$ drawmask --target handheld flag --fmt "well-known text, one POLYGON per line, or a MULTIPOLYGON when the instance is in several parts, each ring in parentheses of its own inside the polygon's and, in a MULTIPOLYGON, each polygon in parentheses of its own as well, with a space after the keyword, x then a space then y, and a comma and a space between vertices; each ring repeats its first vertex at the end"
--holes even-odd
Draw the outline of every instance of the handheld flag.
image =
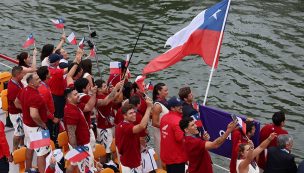
POLYGON ((94 48, 90 49, 90 55, 88 56, 92 57, 96 57, 96 52, 94 48))
POLYGON ((77 45, 76 37, 73 31, 67 38, 68 42, 74 45, 77 45))
POLYGON ((32 33, 28 36, 28 37, 24 44, 23 43, 23 48, 26 48, 30 46, 35 43, 35 40, 32 33))
POLYGON ((137 76, 135 80, 135 84, 136 83, 138 87, 141 92, 145 92, 145 83, 144 85, 145 76, 139 75, 141 76, 137 76))
POLYGON ((81 41, 79 43, 79 48, 82 49, 84 48, 85 44, 84 45, 85 39, 85 37, 83 37, 81 41))
POLYGON ((89 156, 89 153, 86 151, 88 151, 87 147, 83 146, 78 146, 80 147, 77 147, 71 150, 67 153, 66 152, 65 158, 66 160, 70 160, 69 161, 74 163, 82 161, 84 159, 89 156))
POLYGON ((52 23, 54 24, 57 29, 63 29, 64 27, 64 23, 65 21, 61 18, 57 19, 51 19, 52 23))
POLYGON ((226 13, 228 10, 230 0, 224 0, 207 9, 198 14, 191 22, 189 25, 178 32, 168 39, 165 45, 170 45, 171 49, 168 51, 152 60, 143 70, 143 74, 146 74, 162 70, 182 60, 186 56, 194 54, 201 56, 207 65, 212 66, 214 58, 216 58, 215 69, 218 63, 218 58, 220 50, 220 46, 222 41, 222 35, 224 31, 224 27, 226 22, 226 13))
POLYGON ((50 135, 48 130, 43 130, 43 131, 31 133, 29 134, 30 142, 30 148, 32 149, 36 149, 42 147, 49 146, 50 144, 50 135))
POLYGON ((145 89, 149 91, 153 91, 154 87, 151 81, 145 86, 145 89))
POLYGON ((128 54, 127 53, 126 58, 125 62, 126 60, 125 66, 127 67, 129 63, 130 59, 130 54, 128 54))
POLYGON ((121 74, 121 62, 110 62, 110 74, 121 74))

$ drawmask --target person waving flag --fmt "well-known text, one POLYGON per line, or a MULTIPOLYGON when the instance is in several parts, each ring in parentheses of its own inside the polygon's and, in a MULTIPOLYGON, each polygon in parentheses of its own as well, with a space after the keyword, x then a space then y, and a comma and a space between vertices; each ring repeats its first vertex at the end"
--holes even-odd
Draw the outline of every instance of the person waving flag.
POLYGON ((224 0, 207 9, 198 14, 191 22, 188 26, 179 31, 169 38, 164 46, 170 45, 171 49, 149 62, 149 63, 143 70, 143 74, 151 73, 162 70, 182 60, 185 56, 192 55, 200 55, 208 66, 212 66, 215 58, 216 60, 214 68, 216 68, 218 63, 218 59, 223 32, 230 3, 230 0, 224 0))

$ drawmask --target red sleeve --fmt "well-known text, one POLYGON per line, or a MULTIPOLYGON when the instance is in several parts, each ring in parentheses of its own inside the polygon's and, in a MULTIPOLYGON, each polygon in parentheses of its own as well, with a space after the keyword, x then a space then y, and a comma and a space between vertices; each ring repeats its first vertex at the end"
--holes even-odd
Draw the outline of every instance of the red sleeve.
POLYGON ((83 111, 85 107, 85 103, 81 102, 79 103, 77 104, 79 105, 77 105, 81 111, 83 111))
POLYGON ((8 158, 10 155, 9 146, 7 142, 4 128, 4 124, 0 121, 0 147, 4 155, 8 158))
POLYGON ((182 142, 184 137, 184 133, 181 129, 178 124, 173 127, 174 134, 176 141, 181 142, 182 142))
POLYGON ((46 170, 45 173, 55 173, 55 169, 53 169, 49 166, 46 170))
POLYGON ((38 97, 34 96, 29 104, 29 107, 35 108, 39 110, 40 106, 42 105, 40 104, 45 104, 43 98, 42 100, 38 98, 40 97, 38 97))
POLYGON ((240 134, 239 129, 237 129, 233 131, 232 136, 232 141, 231 139, 232 143, 232 151, 234 152, 238 152, 237 149, 238 151, 238 146, 241 142, 241 132, 240 134))
POLYGON ((121 108, 119 108, 116 114, 114 119, 114 123, 117 125, 123 121, 124 120, 121 110, 121 108))
POLYGON ((78 123, 78 116, 75 116, 79 113, 73 110, 68 110, 70 111, 66 111, 64 112, 65 116, 64 121, 65 119, 65 124, 68 125, 77 125, 78 123))

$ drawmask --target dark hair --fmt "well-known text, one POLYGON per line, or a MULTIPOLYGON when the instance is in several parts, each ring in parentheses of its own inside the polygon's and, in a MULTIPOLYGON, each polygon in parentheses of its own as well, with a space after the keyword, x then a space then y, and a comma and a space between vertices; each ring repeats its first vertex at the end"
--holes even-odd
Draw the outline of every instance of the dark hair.
POLYGON ((283 121, 284 123, 285 119, 285 113, 282 111, 278 111, 280 112, 275 112, 272 117, 273 124, 276 126, 280 126, 283 121))
POLYGON ((134 109, 136 107, 134 105, 130 104, 126 103, 128 104, 124 104, 121 109, 122 111, 122 113, 123 115, 127 113, 130 109, 134 109))
POLYGON ((123 87, 123 92, 122 90, 124 98, 129 99, 131 96, 132 87, 132 83, 130 82, 126 82, 128 83, 125 83, 123 87))
POLYGON ((72 94, 73 89, 74 90, 76 89, 74 87, 68 88, 70 87, 66 88, 64 91, 64 95, 66 99, 71 92, 72 94))
POLYGON ((191 92, 191 91, 190 87, 184 87, 179 89, 179 93, 178 94, 181 100, 184 101, 184 99, 188 97, 188 96, 191 92))
MULTIPOLYGON (((81 72, 82 67, 78 65, 77 64, 77 68, 75 72, 72 77, 76 77, 79 72, 81 72)), ((71 63, 68 68, 68 71, 72 70, 70 69, 77 63, 71 63)))
POLYGON ((243 153, 245 149, 245 146, 249 144, 246 143, 242 143, 239 145, 238 154, 238 159, 241 159, 241 153, 243 153))
POLYGON ((136 105, 140 104, 140 97, 138 95, 134 95, 130 97, 129 100, 129 104, 131 104, 135 106, 138 106, 136 105))
POLYGON ((27 59, 29 55, 28 54, 27 52, 24 52, 20 53, 18 56, 17 54, 17 58, 19 61, 18 65, 20 66, 29 67, 31 67, 27 64, 26 64, 25 60, 27 59))
POLYGON ((191 117, 186 116, 182 118, 179 123, 179 128, 180 126, 181 130, 185 132, 184 130, 189 126, 189 123, 193 121, 193 118, 191 117))
POLYGON ((56 54, 61 55, 61 49, 59 48, 60 49, 56 49, 55 52, 56 54))
POLYGON ((85 89, 89 83, 88 79, 84 78, 80 78, 76 80, 74 84, 75 88, 76 89, 78 93, 83 93, 83 89, 85 89))
POLYGON ((52 54, 54 49, 54 45, 52 44, 47 44, 42 47, 40 59, 41 61, 41 63, 44 59, 45 58, 52 54))
POLYGON ((153 101, 156 101, 158 97, 157 96, 159 95, 158 91, 162 90, 163 87, 167 85, 163 83, 157 83, 154 87, 152 97, 153 95, 152 99, 153 97, 153 101))
POLYGON ((86 60, 82 60, 80 64, 81 68, 83 69, 83 73, 90 73, 88 74, 92 75, 92 61, 89 59, 84 59, 86 60))
POLYGON ((37 73, 37 74, 41 80, 41 81, 45 81, 49 72, 49 71, 47 66, 42 66, 38 68, 37 73))
POLYGON ((33 78, 33 73, 31 73, 27 76, 26 81, 28 83, 28 85, 33 78))
POLYGON ((95 86, 96 84, 97 88, 101 88, 103 83, 107 83, 105 81, 101 79, 97 79, 95 82, 95 86))
POLYGON ((22 72, 23 68, 20 66, 14 66, 12 69, 12 76, 15 77, 22 72))
POLYGON ((255 126, 254 122, 252 121, 247 121, 245 122, 246 124, 246 135, 249 131, 250 133, 255 126))

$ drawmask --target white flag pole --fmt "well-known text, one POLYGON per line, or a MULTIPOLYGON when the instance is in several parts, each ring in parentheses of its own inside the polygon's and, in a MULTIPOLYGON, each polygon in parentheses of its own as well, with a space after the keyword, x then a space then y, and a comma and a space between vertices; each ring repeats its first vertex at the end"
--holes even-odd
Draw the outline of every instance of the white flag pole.
POLYGON ((229 0, 228 5, 227 3, 227 8, 224 19, 224 22, 222 26, 220 36, 218 42, 216 51, 213 62, 212 67, 210 74, 208 83, 204 99, 203 105, 207 104, 206 103, 207 98, 211 82, 214 70, 215 64, 217 60, 217 54, 219 53, 219 49, 223 35, 225 26, 228 13, 230 5, 231 0, 229 0))

